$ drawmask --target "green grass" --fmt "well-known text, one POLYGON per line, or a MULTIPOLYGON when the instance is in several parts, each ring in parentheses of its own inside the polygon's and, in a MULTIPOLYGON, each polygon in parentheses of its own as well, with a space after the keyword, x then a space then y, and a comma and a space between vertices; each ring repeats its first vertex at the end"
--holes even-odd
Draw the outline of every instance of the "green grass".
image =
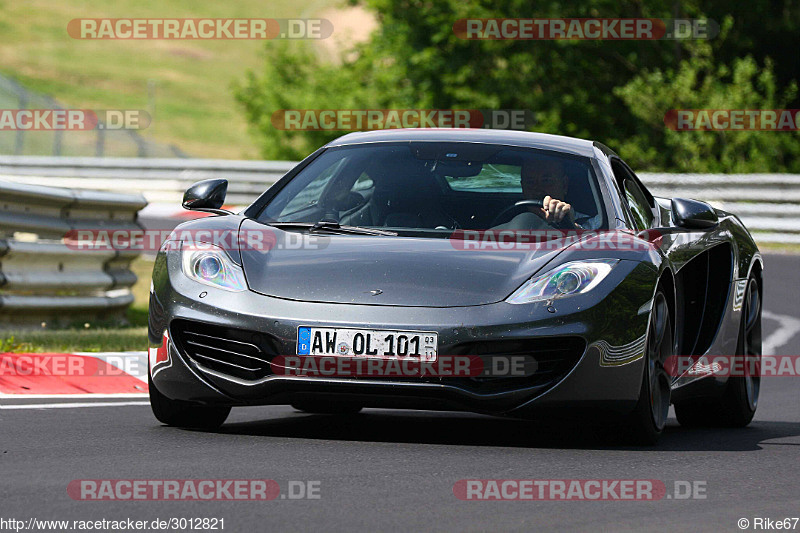
MULTIPOLYGON (((776 243, 758 243, 759 250, 762 252, 771 253, 778 253, 800 255, 800 244, 776 243)), ((755 236, 757 240, 757 234, 755 236)))
POLYGON ((68 21, 77 18, 211 17, 216 18, 302 18, 320 16, 327 8, 340 6, 343 0, 239 0, 232 2, 185 0, 119 0, 110 3, 104 0, 0 0, 0 72, 15 78, 28 88, 54 97, 69 107, 96 109, 148 109, 148 81, 155 84, 155 111, 152 125, 141 132, 147 140, 175 144, 190 154, 201 157, 254 158, 258 156, 256 144, 248 133, 246 122, 232 95, 232 82, 242 80, 246 68, 258 68, 264 42, 256 40, 226 41, 154 40, 75 40, 66 31, 68 21))
POLYGON ((12 336, 0 342, 2 346, 2 352, 33 353, 53 352, 57 353, 66 352, 142 351, 147 349, 147 327, 107 328, 88 329, 36 330, 19 332, 12 336))

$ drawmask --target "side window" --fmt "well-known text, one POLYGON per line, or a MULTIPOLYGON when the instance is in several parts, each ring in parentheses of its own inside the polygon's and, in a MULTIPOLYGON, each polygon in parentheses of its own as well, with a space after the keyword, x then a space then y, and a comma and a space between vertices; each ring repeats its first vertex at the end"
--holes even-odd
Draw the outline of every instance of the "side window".
POLYGON ((654 217, 648 197, 635 180, 627 168, 615 160, 612 164, 614 175, 620 190, 624 193, 626 201, 629 207, 637 229, 643 230, 653 226, 654 217))
POLYGON ((638 229, 646 229, 651 227, 654 219, 652 211, 645 195, 636 182, 629 178, 626 178, 624 184, 626 197, 638 229))

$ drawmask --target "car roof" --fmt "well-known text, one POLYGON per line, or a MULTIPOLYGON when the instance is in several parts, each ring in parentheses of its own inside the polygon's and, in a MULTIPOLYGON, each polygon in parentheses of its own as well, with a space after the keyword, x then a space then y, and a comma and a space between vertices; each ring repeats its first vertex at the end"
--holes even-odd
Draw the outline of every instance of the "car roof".
POLYGON ((595 144, 593 141, 564 136, 540 133, 509 130, 454 128, 402 128, 360 132, 347 134, 329 143, 328 147, 383 142, 408 142, 412 141, 423 142, 463 142, 507 145, 512 146, 534 148, 557 151, 588 157, 592 157, 594 153, 593 148, 595 144))

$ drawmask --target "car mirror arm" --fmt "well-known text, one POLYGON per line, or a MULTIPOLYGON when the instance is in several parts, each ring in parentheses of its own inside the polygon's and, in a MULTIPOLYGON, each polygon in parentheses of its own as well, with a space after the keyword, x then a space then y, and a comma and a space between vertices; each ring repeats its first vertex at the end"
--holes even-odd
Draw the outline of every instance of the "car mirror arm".
POLYGON ((714 229, 720 224, 715 224, 715 225, 702 228, 694 228, 677 226, 659 227, 649 228, 643 231, 656 231, 664 234, 669 233, 682 233, 686 232, 709 231, 714 229))

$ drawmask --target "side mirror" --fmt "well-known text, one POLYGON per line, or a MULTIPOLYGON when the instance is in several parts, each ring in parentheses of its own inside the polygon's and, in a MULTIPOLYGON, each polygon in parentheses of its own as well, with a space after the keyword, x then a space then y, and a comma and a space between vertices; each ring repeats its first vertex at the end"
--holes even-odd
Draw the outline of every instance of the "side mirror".
POLYGON ((714 209, 707 203, 695 200, 680 198, 672 198, 671 203, 672 218, 675 226, 691 229, 707 229, 715 227, 719 222, 718 217, 714 209))
POLYGON ((224 179, 210 179, 197 182, 190 186, 183 195, 182 207, 189 210, 206 211, 222 214, 229 214, 230 212, 222 209, 227 191, 228 182, 224 179))

